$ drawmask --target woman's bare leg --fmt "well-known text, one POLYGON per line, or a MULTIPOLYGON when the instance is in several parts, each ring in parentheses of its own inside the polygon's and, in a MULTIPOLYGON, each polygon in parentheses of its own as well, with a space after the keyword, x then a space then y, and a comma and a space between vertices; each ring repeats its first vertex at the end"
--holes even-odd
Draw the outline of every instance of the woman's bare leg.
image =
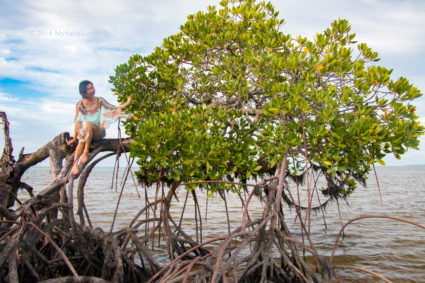
POLYGON ((90 146, 93 139, 98 139, 102 138, 102 132, 98 126, 96 126, 89 122, 87 122, 86 125, 85 140, 85 144, 84 149, 82 153, 81 159, 81 163, 86 163, 88 159, 90 146))
POLYGON ((78 174, 79 170, 78 171, 78 166, 79 162, 78 161, 82 153, 85 146, 85 142, 80 142, 79 144, 78 142, 77 148, 75 150, 74 156, 74 160, 72 170, 72 174, 78 174))
POLYGON ((86 140, 83 152, 82 153, 81 159, 81 163, 86 163, 88 159, 89 154, 89 150, 91 143, 92 139, 92 135, 90 135, 86 140))

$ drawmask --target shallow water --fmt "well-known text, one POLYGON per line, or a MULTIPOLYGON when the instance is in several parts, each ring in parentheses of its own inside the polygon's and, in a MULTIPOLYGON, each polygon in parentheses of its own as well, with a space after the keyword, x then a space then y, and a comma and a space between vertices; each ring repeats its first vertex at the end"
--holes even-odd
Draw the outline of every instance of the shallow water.
MULTIPOLYGON (((335 202, 326 207, 325 219, 320 211, 311 215, 311 237, 317 250, 323 255, 330 255, 333 245, 343 224, 354 218, 366 215, 387 215, 403 218, 425 225, 425 166, 408 166, 404 167, 376 167, 382 195, 382 206, 375 177, 371 175, 367 182, 367 188, 360 188, 348 199, 348 203, 339 201, 341 220, 335 202)), ((342 265, 354 265, 372 270, 395 282, 425 282, 425 230, 409 224, 382 218, 368 218, 351 223, 345 230, 344 237, 340 241, 335 254, 334 263, 342 265)), ((113 168, 94 168, 85 188, 85 202, 94 226, 101 227, 109 232, 121 187, 111 190, 111 184, 113 168)), ((203 218, 203 240, 228 234, 226 211, 223 200, 217 194, 207 200, 205 192, 197 192, 203 218)), ((140 198, 130 177, 124 188, 114 230, 125 227, 139 210, 145 205, 144 189, 138 187, 140 198)), ((25 173, 23 181, 32 185, 37 193, 48 185, 50 181, 49 168, 33 167, 25 173)), ((231 231, 240 225, 243 211, 240 199, 235 195, 227 196, 231 231)), ((346 282, 379 282, 378 280, 360 271, 340 269, 339 273, 346 282)), ((183 229, 187 232, 194 231, 196 225, 194 219, 194 202, 189 196, 183 220, 183 229)), ((295 221, 295 209, 285 208, 285 214, 290 230, 300 238, 299 222, 295 221)), ((174 202, 170 212, 177 222, 179 220, 186 194, 184 188, 178 191, 179 203, 174 202)), ((262 214, 262 203, 254 198, 249 205, 250 218, 254 219, 262 214)), ((149 198, 153 200, 155 196, 155 187, 148 189, 149 198)), ((300 200, 305 199, 306 189, 301 187, 300 200)), ((158 254, 160 261, 162 252, 159 248, 158 254)), ((297 198, 295 189, 292 195, 297 198)), ((321 201, 326 199, 321 195, 321 201)))

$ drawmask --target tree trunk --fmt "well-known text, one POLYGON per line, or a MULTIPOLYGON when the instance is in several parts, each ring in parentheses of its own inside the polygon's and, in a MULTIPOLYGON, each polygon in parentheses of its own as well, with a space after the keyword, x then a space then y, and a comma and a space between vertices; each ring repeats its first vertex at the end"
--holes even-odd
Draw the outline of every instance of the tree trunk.
MULTIPOLYGON (((72 152, 76 148, 67 145, 69 133, 62 133, 32 154, 24 154, 22 149, 16 162, 13 156, 13 148, 9 133, 9 124, 5 113, 0 111, 0 116, 4 125, 5 147, 0 160, 0 245, 0 282, 7 280, 11 282, 27 281, 62 282, 145 282, 159 279, 163 282, 189 281, 194 282, 226 282, 228 275, 238 282, 293 282, 320 281, 316 275, 299 255, 299 248, 310 251, 325 273, 329 271, 327 262, 312 249, 292 238, 284 220, 281 203, 286 166, 285 159, 278 167, 274 177, 262 180, 249 195, 260 194, 265 201, 262 216, 256 220, 245 222, 245 217, 240 227, 226 235, 205 241, 194 239, 181 228, 184 208, 178 225, 169 212, 175 198, 178 202, 176 191, 181 184, 175 181, 166 194, 163 186, 161 196, 152 203, 146 198, 146 204, 129 223, 128 227, 115 232, 105 233, 102 229, 85 226, 84 186, 93 167, 101 160, 111 155, 128 151, 132 139, 106 139, 93 144, 88 162, 79 166, 79 175, 71 175, 71 169, 74 161, 72 152), (21 182, 21 178, 27 169, 50 157, 52 181, 48 186, 15 209, 18 189, 24 188, 31 192, 32 188, 21 182), (156 234, 160 245, 161 232, 170 262, 162 267, 156 260, 153 247, 156 234), (78 176, 78 213, 80 224, 75 221, 73 209, 73 182, 78 176), (251 248, 251 256, 241 258, 240 253, 245 248, 251 248), (211 242, 219 242, 217 248, 205 248, 211 242), (279 261, 271 254, 272 249, 280 254, 279 261), (98 154, 105 151, 109 152, 97 159, 98 154), (60 210, 63 218, 57 214, 60 210), (155 215, 156 209, 161 211, 155 215), (148 248, 152 241, 152 249, 148 248), (145 219, 139 219, 144 214, 145 219)), ((202 233, 202 217, 198 206, 197 214, 202 233)), ((248 214, 247 206, 244 211, 244 216, 248 214)), ((196 194, 192 193, 194 200, 196 204, 196 194)), ((160 181, 157 186, 157 193, 161 185, 160 181)), ((90 221, 86 211, 87 222, 90 221)))
MULTIPOLYGON (((36 151, 28 154, 24 154, 22 149, 19 154, 18 161, 14 160, 12 142, 9 132, 9 123, 5 112, 0 112, 0 117, 2 121, 4 128, 5 146, 0 161, 0 207, 10 208, 15 205, 18 189, 23 188, 29 190, 33 190, 30 186, 20 181, 27 169, 43 161, 47 158, 50 158, 52 181, 48 188, 42 191, 41 196, 47 195, 58 202, 58 189, 68 181, 70 171, 69 164, 73 162, 73 151, 75 147, 71 147, 67 145, 67 141, 70 137, 69 133, 65 132, 60 134, 36 151), (63 167, 63 162, 65 158, 67 161, 67 166, 63 167)), ((116 152, 118 148, 122 152, 128 152, 131 138, 121 139, 107 139, 97 142, 93 148, 96 154, 92 154, 90 160, 94 158, 99 152, 110 151, 116 152)), ((83 165, 80 172, 84 169, 85 165, 83 165)))

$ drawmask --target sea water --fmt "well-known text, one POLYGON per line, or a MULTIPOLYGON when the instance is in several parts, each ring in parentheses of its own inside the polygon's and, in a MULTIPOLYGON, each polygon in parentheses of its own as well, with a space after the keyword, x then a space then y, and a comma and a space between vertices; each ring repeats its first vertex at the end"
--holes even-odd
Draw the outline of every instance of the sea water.
MULTIPOLYGON (((410 166, 396 167, 376 167, 379 184, 379 188, 374 174, 369 176, 366 187, 361 186, 345 201, 340 199, 339 204, 334 201, 327 206, 325 211, 319 210, 311 214, 310 233, 315 247, 321 255, 329 256, 342 225, 352 219, 367 215, 384 215, 402 218, 425 226, 425 166, 410 166)), ((333 262, 340 265, 353 265, 369 269, 382 275, 395 282, 425 282, 425 230, 410 224, 382 218, 369 218, 356 221, 346 227, 343 238, 340 239, 333 262)), ((85 203, 93 225, 109 232, 121 190, 122 194, 113 231, 126 227, 137 213, 146 204, 145 189, 136 184, 131 173, 123 187, 122 182, 125 173, 123 169, 113 178, 113 168, 94 168, 85 187, 85 203)), ((218 193, 207 199, 207 192, 196 190, 202 217, 202 241, 224 235, 240 226, 243 212, 243 208, 240 197, 235 194, 226 194, 227 214, 225 203, 218 193), (230 224, 227 220, 229 214, 230 224)), ((47 187, 51 180, 48 167, 32 167, 24 174, 23 181, 33 186, 36 193, 47 187)), ((196 237, 195 209, 191 192, 189 194, 182 222, 183 230, 196 237)), ((345 282, 378 282, 379 280, 365 273, 355 270, 338 270, 345 282)), ((300 224, 296 216, 296 211, 285 205, 284 211, 287 224, 295 237, 302 238, 300 231, 300 224)), ((177 194, 179 202, 174 200, 170 211, 175 220, 179 221, 187 191, 180 187, 177 194)), ((255 197, 249 204, 249 215, 252 220, 260 217, 263 210, 263 203, 255 197)), ((298 194, 302 204, 305 199, 309 188, 305 185, 298 190, 292 189, 293 199, 298 203, 298 194)), ((146 193, 151 202, 155 199, 156 187, 147 188, 146 193)), ((319 204, 314 190, 314 205, 319 204)), ((327 199, 319 193, 321 203, 327 199)), ((26 199, 25 192, 21 192, 19 197, 26 199)), ((246 193, 241 193, 242 199, 246 198, 246 193)), ((302 217, 305 217, 306 211, 302 211, 302 217)), ((159 249, 158 254, 165 253, 159 249)), ((162 187, 157 194, 161 195, 162 187)))

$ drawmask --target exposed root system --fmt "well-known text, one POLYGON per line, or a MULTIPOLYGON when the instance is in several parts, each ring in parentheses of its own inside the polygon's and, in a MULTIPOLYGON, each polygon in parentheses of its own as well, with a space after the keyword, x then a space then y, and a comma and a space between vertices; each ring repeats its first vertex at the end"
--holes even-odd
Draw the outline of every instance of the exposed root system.
MULTIPOLYGON (((139 210, 124 229, 113 229, 113 223, 110 231, 94 228, 84 203, 84 187, 92 169, 99 161, 113 154, 124 154, 128 161, 128 167, 124 179, 132 181, 131 162, 126 155, 130 139, 105 140, 95 145, 91 153, 89 162, 80 166, 80 176, 70 175, 73 162, 72 150, 66 144, 67 134, 61 134, 37 152, 26 155, 21 151, 18 161, 14 161, 6 114, 2 113, 6 143, 1 160, 0 249, 0 282, 319 282, 325 280, 339 280, 334 268, 354 268, 350 266, 332 265, 328 260, 317 253, 311 241, 306 223, 299 216, 305 242, 294 238, 285 223, 282 206, 285 200, 295 203, 285 181, 286 159, 279 164, 275 175, 256 184, 245 185, 247 195, 240 197, 244 208, 240 227, 233 230, 228 225, 228 234, 216 238, 204 240, 202 236, 203 223, 200 206, 195 191, 187 192, 180 218, 175 220, 170 214, 170 208, 174 201, 178 201, 176 191, 185 185, 177 183, 169 184, 168 189, 161 181, 150 189, 156 190, 155 198, 149 199, 145 187, 145 206, 139 210), (19 181, 25 170, 50 156, 53 181, 49 186, 22 204, 17 197, 18 188, 25 188, 32 194, 32 187, 19 181), (181 229, 188 197, 194 200, 196 229, 193 234, 181 229), (264 205, 261 217, 253 220, 249 215, 249 204, 253 196, 261 196, 264 205), (168 262, 158 262, 154 249, 158 244, 168 256, 168 262), (77 203, 73 203, 74 182, 78 176, 77 203), (310 262, 306 262, 305 252, 310 254, 310 262), (95 160, 98 154, 105 151, 109 152, 95 160), (72 213, 75 205, 77 214, 72 213)), ((226 191, 219 193, 227 208, 226 191)), ((382 279, 381 275, 365 270, 371 274, 382 279)), ((222 214, 229 220, 227 210, 222 214)), ((298 213, 301 207, 296 207, 298 213)))

